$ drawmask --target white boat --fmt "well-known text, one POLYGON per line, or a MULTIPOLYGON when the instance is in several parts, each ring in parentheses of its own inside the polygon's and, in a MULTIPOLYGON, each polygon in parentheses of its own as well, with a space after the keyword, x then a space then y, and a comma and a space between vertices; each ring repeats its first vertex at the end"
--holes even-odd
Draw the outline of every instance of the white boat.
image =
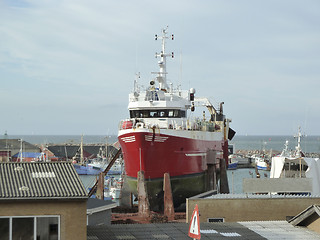
POLYGON ((305 173, 307 169, 307 164, 304 160, 304 154, 302 153, 301 146, 301 138, 302 136, 300 126, 299 128, 298 135, 295 137, 299 140, 297 140, 297 145, 294 151, 290 151, 288 148, 289 143, 288 140, 285 142, 285 146, 280 155, 276 156, 272 158, 271 167, 270 177, 273 178, 281 178, 279 177, 288 178, 286 177, 292 178, 301 177, 305 177, 305 173))
POLYGON ((294 136, 298 139, 297 144, 295 151, 288 151, 288 141, 286 141, 285 147, 281 154, 272 158, 271 165, 270 178, 312 178, 312 183, 313 189, 312 193, 319 195, 320 193, 320 162, 319 158, 306 158, 303 153, 301 149, 301 138, 302 136, 300 127, 299 126, 298 136, 294 136))
POLYGON ((268 170, 269 168, 268 164, 264 156, 265 155, 255 154, 251 156, 250 157, 251 161, 254 162, 255 165, 258 170, 268 170))
POLYGON ((268 170, 268 164, 264 158, 262 157, 256 157, 255 159, 255 163, 258 170, 268 170))
MULTIPOLYGON (((124 169, 123 163, 123 159, 120 158, 116 160, 108 172, 109 175, 118 175, 122 174, 122 173, 124 169)), ((89 166, 100 169, 100 172, 104 171, 107 168, 108 164, 109 164, 107 159, 106 158, 102 159, 93 159, 93 161, 87 165, 89 166)))
POLYGON ((112 199, 120 199, 121 197, 121 191, 123 184, 123 179, 122 177, 118 178, 110 177, 105 180, 105 185, 106 187, 104 195, 105 197, 109 197, 112 199))
POLYGON ((238 163, 237 156, 233 154, 231 155, 229 155, 228 159, 229 157, 228 165, 227 169, 229 170, 233 170, 237 169, 238 165, 238 163))

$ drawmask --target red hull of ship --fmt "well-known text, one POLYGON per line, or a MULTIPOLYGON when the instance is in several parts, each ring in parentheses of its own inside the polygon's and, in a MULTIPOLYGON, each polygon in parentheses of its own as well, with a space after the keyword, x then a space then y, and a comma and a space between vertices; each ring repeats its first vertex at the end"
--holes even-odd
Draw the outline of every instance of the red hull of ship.
POLYGON ((171 135, 155 134, 148 132, 129 132, 118 137, 122 150, 125 163, 125 167, 126 175, 130 177, 137 178, 137 174, 140 170, 144 171, 145 179, 150 179, 163 178, 164 173, 169 173, 171 178, 172 177, 182 176, 203 173, 207 168, 207 163, 206 154, 209 149, 220 151, 223 149, 223 140, 219 141, 209 141, 183 137, 179 137, 171 135))

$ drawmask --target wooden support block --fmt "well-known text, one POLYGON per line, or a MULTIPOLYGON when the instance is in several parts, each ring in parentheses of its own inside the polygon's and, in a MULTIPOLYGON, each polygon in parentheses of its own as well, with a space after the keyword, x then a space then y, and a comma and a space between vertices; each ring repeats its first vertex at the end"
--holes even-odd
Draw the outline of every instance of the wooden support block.
POLYGON ((144 173, 144 171, 139 171, 138 174, 138 181, 137 185, 138 195, 138 212, 139 216, 145 218, 149 218, 150 216, 150 206, 148 198, 147 190, 145 182, 144 173))
POLYGON ((168 220, 169 221, 170 221, 174 220, 175 216, 173 200, 172 193, 170 178, 170 177, 169 173, 165 173, 164 176, 163 184, 164 198, 164 215, 167 216, 168 220))

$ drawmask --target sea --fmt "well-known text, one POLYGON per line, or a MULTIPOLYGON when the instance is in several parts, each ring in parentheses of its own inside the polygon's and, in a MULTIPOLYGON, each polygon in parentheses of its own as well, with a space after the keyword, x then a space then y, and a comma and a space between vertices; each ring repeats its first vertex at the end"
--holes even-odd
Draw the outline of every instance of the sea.
MULTIPOLYGON (((285 142, 289 140, 289 149, 294 149, 297 144, 297 139, 292 136, 239 136, 241 135, 233 137, 235 138, 229 143, 234 145, 234 150, 256 150, 277 151, 281 152, 284 147, 285 142)), ((23 139, 23 140, 33 144, 43 145, 52 144, 66 144, 64 143, 80 144, 81 140, 81 135, 5 135, 9 139, 23 139)), ((240 168, 235 170, 228 170, 227 173, 230 193, 242 193, 242 179, 255 177, 255 169, 251 168, 240 168)), ((320 136, 303 136, 301 142, 302 151, 306 153, 320 153, 320 136)), ((105 143, 111 144, 117 142, 117 136, 113 135, 108 136, 104 135, 84 135, 83 140, 84 144, 100 144, 98 143, 107 144, 105 143)), ((80 176, 81 179, 86 189, 90 188, 96 181, 96 176, 80 176)), ((261 178, 269 178, 269 171, 259 171, 261 178)), ((116 178, 120 176, 112 176, 116 178)))
MULTIPOLYGON (((287 139, 289 142, 289 149, 294 149, 297 144, 297 139, 292 136, 252 136, 236 135, 233 140, 228 143, 235 145, 234 146, 234 150, 263 150, 263 149, 267 151, 272 150, 281 152, 287 139)), ((67 143, 76 144, 80 144, 81 140, 81 135, 6 135, 1 138, 7 137, 9 139, 21 139, 30 143, 35 144, 41 145, 52 144, 63 144, 67 143)), ((303 152, 308 153, 320 153, 320 136, 311 136, 303 136, 301 142, 301 147, 303 152)), ((83 140, 84 144, 96 144, 100 143, 104 144, 108 143, 109 144, 115 143, 117 140, 117 135, 111 135, 107 136, 105 135, 84 135, 83 140)))
MULTIPOLYGON (((297 139, 293 136, 243 136, 239 135, 234 137, 234 139, 229 143, 234 145, 234 150, 264 150, 268 151, 272 150, 281 152, 284 148, 285 141, 289 141, 288 149, 295 149, 295 146, 297 146, 297 139)), ((301 141, 301 147, 303 152, 308 153, 320 153, 320 136, 309 135, 311 136, 302 136, 301 141)))

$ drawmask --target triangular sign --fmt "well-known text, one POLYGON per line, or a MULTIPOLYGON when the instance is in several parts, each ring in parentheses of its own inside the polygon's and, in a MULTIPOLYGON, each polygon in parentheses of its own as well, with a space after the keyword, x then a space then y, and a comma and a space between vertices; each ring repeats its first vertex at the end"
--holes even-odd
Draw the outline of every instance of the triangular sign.
POLYGON ((188 236, 193 238, 196 239, 200 239, 201 237, 200 231, 200 227, 199 214, 198 206, 197 203, 193 212, 189 227, 189 231, 188 236))

